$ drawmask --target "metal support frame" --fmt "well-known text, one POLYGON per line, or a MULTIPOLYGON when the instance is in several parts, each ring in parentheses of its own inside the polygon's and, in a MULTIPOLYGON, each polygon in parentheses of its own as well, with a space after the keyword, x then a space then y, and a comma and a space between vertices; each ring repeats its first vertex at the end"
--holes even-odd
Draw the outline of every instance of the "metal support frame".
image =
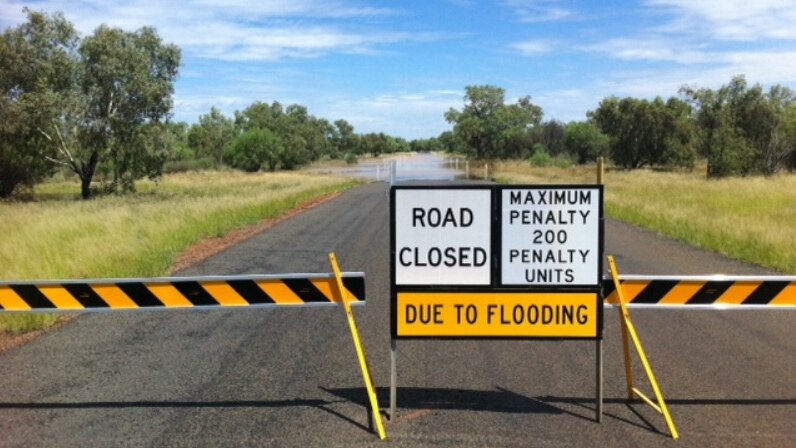
POLYGON ((375 388, 371 371, 368 364, 365 351, 360 339, 358 328, 343 285, 341 273, 334 253, 330 253, 329 257, 336 279, 337 292, 346 314, 353 341, 354 343, 370 403, 371 407, 372 415, 380 440, 386 440, 386 433, 382 421, 375 388))
MULTIPOLYGON (((597 370, 596 374, 597 378, 596 393, 597 397, 596 412, 596 421, 601 424, 603 411, 603 342, 601 338, 596 341, 597 346, 596 351, 597 351, 596 358, 597 370)), ((601 155, 597 160, 596 185, 604 185, 604 159, 601 155)))
POLYGON ((397 416, 396 412, 397 404, 397 339, 392 338, 391 341, 391 350, 390 357, 391 365, 390 388, 390 410, 389 415, 390 421, 395 421, 397 416))
POLYGON ((596 423, 602 423, 603 407, 603 342, 601 338, 596 341, 596 405, 595 409, 596 415, 596 423))
POLYGON ((677 440, 679 436, 655 377, 629 315, 629 311, 625 304, 624 296, 614 258, 608 255, 609 265, 619 299, 619 310, 622 334, 628 401, 632 401, 636 395, 663 416, 671 433, 672 438, 677 440), (654 402, 633 385, 632 368, 628 335, 630 336, 655 394, 656 402, 654 402))

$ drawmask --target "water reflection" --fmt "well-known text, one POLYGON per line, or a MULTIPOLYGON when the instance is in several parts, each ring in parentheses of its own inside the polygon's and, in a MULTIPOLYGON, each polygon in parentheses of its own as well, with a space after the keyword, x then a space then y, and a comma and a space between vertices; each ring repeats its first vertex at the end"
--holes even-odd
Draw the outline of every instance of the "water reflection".
POLYGON ((396 161, 396 170, 395 174, 397 182, 414 181, 449 181, 465 179, 465 162, 429 153, 419 153, 411 156, 396 157, 388 160, 365 161, 355 165, 331 168, 320 170, 327 173, 363 178, 385 182, 390 182, 389 164, 391 159, 396 161))

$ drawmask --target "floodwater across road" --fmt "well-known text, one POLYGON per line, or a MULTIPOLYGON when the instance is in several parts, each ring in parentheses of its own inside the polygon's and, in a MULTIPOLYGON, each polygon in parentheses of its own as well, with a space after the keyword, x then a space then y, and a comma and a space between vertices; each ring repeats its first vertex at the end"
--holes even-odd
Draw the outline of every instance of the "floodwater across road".
POLYGON ((314 171, 356 177, 385 182, 390 182, 390 162, 395 160, 396 166, 395 176, 397 182, 412 181, 451 181, 464 179, 466 175, 466 164, 464 160, 453 159, 429 153, 417 153, 412 155, 396 157, 380 160, 370 160, 350 165, 319 169, 314 171))

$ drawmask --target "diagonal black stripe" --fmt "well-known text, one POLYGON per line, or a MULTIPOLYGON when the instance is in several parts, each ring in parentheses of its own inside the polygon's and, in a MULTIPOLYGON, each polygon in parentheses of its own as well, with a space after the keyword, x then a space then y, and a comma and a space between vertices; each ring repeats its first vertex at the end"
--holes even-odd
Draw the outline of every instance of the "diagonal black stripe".
POLYGON ((87 284, 67 284, 61 284, 84 308, 107 308, 108 304, 87 284))
POLYGON ((357 299, 361 301, 366 301, 365 288, 365 282, 363 277, 343 277, 343 283, 346 289, 357 299))
POLYGON ((138 307, 162 307, 163 303, 142 283, 118 283, 117 285, 138 307))
POLYGON ((709 281, 690 299, 686 303, 686 305, 705 304, 713 304, 728 289, 736 282, 733 281, 709 281))
POLYGON ((744 305, 765 305, 769 303, 783 290, 791 283, 787 281, 764 281, 741 303, 744 305))
POLYGON ((255 281, 249 280, 231 280, 226 282, 242 297, 251 304, 272 304, 276 302, 258 286, 255 281))
POLYGON ((8 285, 33 309, 56 309, 55 305, 34 285, 28 284, 18 284, 16 285, 8 285))
POLYGON ((218 301, 205 290, 198 282, 192 281, 178 281, 170 283, 195 306, 206 306, 219 305, 218 301))
POLYGON ((602 283, 603 291, 603 296, 607 298, 609 295, 615 291, 615 286, 613 280, 614 279, 604 279, 602 283))
POLYGON ((312 284, 310 280, 305 278, 300 279, 282 279, 283 283, 297 295, 303 302, 330 302, 329 298, 328 298, 312 284))
POLYGON ((630 302, 636 304, 654 304, 659 302, 679 281, 674 280, 653 280, 630 302))

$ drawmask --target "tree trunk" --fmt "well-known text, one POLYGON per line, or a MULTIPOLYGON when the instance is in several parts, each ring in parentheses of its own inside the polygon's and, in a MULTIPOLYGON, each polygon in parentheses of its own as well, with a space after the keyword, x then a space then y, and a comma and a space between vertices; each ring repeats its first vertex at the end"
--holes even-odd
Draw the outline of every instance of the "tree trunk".
POLYGON ((93 151, 89 160, 82 168, 78 174, 81 180, 81 195, 84 200, 91 199, 91 194, 90 185, 94 175, 98 161, 99 155, 98 151, 93 151))
POLYGON ((90 187, 91 179, 83 177, 81 177, 81 195, 83 199, 90 199, 91 195, 90 187))

